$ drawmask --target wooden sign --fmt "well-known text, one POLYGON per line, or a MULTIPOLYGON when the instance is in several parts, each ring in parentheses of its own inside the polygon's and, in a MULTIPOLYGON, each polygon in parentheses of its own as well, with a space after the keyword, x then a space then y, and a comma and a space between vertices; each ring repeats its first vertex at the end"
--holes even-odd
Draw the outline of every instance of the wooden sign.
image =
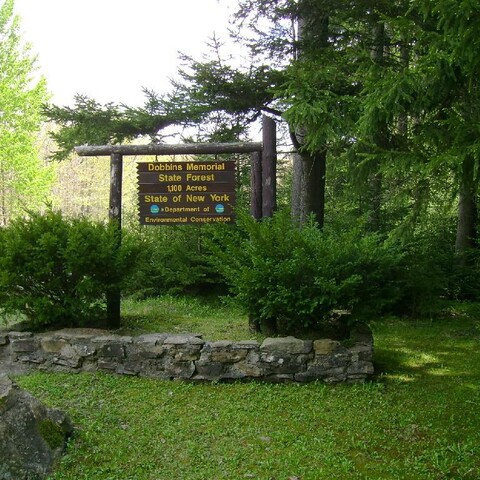
POLYGON ((235 185, 235 161, 221 161, 219 162, 143 162, 137 164, 140 224, 145 225, 193 224, 198 225, 216 223, 235 223, 233 208, 236 200, 235 185))

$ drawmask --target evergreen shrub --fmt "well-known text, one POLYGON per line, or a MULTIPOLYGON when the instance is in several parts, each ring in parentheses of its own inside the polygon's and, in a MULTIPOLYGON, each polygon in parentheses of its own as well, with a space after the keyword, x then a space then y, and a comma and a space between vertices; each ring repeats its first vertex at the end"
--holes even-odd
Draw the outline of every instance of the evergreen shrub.
POLYGON ((456 300, 480 302, 480 249, 478 248, 472 248, 464 252, 460 255, 455 256, 453 260, 453 273, 450 277, 449 288, 450 297, 456 300))
POLYGON ((131 230, 141 248, 141 251, 135 273, 131 276, 125 289, 125 293, 138 299, 150 297, 155 297, 166 294, 197 294, 202 295, 212 291, 225 291, 224 280, 208 260, 209 254, 204 245, 206 238, 210 236, 209 228, 197 226, 160 226, 158 227, 142 227, 131 230))
POLYGON ((438 216, 419 223, 411 234, 398 237, 397 241, 402 251, 402 258, 397 270, 396 279, 400 293, 398 299, 393 306, 393 313, 406 315, 417 318, 428 317, 432 318, 442 314, 446 304, 450 300, 457 300, 478 301, 480 297, 480 254, 478 249, 472 249, 459 256, 455 254, 456 217, 438 216))
POLYGON ((325 229, 321 231, 313 221, 301 226, 292 221, 288 212, 279 212, 272 218, 257 222, 246 215, 240 215, 238 229, 218 230, 216 238, 211 244, 212 260, 225 277, 233 292, 250 317, 258 321, 262 325, 273 325, 278 333, 285 333, 293 329, 304 328, 321 328, 326 326, 334 310, 350 310, 355 318, 363 314, 380 312, 396 300, 398 293, 394 280, 396 268, 402 257, 395 248, 384 243, 376 235, 367 235, 354 228, 349 231, 335 232, 325 229))
POLYGON ((104 319, 107 293, 121 285, 126 275, 133 269, 138 250, 125 236, 119 247, 119 231, 115 225, 93 222, 85 218, 64 218, 60 212, 49 211, 44 214, 30 213, 26 219, 17 219, 0 231, 0 308, 5 313, 24 314, 34 327, 42 328, 49 325, 62 326, 80 326, 104 319))
POLYGON ((432 232, 419 232, 407 242, 403 242, 401 246, 403 255, 397 271, 396 280, 400 293, 399 297, 393 306, 393 313, 417 318, 434 316, 441 311, 445 299, 449 294, 449 284, 452 278, 453 249, 449 240, 432 229, 432 232))

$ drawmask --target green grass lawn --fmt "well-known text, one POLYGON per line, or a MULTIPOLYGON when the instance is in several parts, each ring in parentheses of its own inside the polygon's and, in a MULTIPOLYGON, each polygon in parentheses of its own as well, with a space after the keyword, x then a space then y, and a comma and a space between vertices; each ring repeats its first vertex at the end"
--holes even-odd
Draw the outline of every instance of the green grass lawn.
MULTIPOLYGON (((76 432, 61 463, 52 479, 150 480, 271 479, 279 480, 362 479, 480 479, 480 316, 478 311, 462 312, 458 307, 443 320, 411 322, 393 319, 372 323, 376 345, 375 359, 379 376, 372 382, 361 385, 324 386, 316 383, 307 385, 250 383, 218 384, 194 384, 92 374, 70 375, 36 373, 16 380, 48 405, 67 410, 76 426, 76 432)), ((192 319, 185 318, 186 330, 204 329, 192 319)), ((225 332, 237 331, 226 322, 225 332)), ((207 310, 206 317, 217 318, 217 314, 207 310)), ((218 317, 228 318, 228 309, 218 317)), ((180 321, 176 326, 183 331, 180 321)))
POLYGON ((167 295, 159 298, 152 298, 140 301, 126 299, 122 301, 122 327, 118 333, 133 335, 153 332, 200 333, 207 340, 235 340, 262 339, 262 335, 249 332, 247 316, 232 302, 225 299, 203 299, 195 297, 183 297, 167 295))

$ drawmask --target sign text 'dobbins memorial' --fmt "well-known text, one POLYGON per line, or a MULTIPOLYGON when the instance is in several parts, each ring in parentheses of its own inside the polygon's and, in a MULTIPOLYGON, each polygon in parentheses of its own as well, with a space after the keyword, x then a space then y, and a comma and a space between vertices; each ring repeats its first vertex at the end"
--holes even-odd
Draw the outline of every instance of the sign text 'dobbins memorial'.
POLYGON ((144 225, 188 224, 231 223, 235 221, 233 210, 236 198, 235 189, 235 161, 196 162, 143 162, 137 164, 140 223, 144 225))

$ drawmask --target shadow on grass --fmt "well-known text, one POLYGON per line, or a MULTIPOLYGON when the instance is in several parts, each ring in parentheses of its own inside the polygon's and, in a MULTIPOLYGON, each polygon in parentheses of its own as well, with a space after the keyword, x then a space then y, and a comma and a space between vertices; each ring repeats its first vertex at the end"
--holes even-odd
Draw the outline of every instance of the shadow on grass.
POLYGON ((374 336, 380 340, 375 346, 374 364, 377 380, 402 379, 409 382, 416 381, 439 381, 443 383, 449 379, 457 379, 463 382, 476 382, 480 387, 480 319, 470 317, 459 319, 446 319, 430 322, 419 322, 399 320, 373 324, 374 336))

